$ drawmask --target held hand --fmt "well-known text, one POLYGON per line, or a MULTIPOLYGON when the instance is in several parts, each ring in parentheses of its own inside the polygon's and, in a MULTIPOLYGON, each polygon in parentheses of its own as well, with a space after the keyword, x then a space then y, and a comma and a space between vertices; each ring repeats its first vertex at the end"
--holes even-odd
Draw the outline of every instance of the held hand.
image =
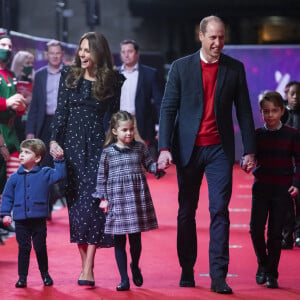
POLYGON ((3 219, 3 223, 5 226, 9 226, 12 222, 12 218, 9 216, 4 216, 3 219))
POLYGON ((56 141, 51 141, 50 144, 50 153, 52 157, 57 158, 63 158, 64 156, 64 152, 63 150, 56 141))
POLYGON ((108 200, 102 199, 99 206, 101 210, 105 212, 106 213, 108 212, 109 206, 108 200))
POLYGON ((166 150, 164 150, 160 152, 157 162, 158 168, 160 170, 166 169, 166 168, 170 167, 170 166, 172 162, 172 156, 170 152, 166 150))
POLYGON ((243 156, 241 160, 241 166, 243 170, 247 173, 251 172, 252 170, 255 166, 255 155, 253 154, 248 154, 244 156, 243 156))
POLYGON ((291 186, 288 191, 293 199, 295 197, 298 195, 298 188, 294 186, 291 186))

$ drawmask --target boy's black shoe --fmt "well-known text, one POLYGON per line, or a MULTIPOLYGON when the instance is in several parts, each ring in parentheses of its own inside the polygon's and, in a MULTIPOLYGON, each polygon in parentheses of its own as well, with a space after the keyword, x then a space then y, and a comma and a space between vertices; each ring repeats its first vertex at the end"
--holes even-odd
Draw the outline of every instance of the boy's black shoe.
POLYGON ((266 283, 266 274, 265 270, 261 267, 259 266, 257 271, 256 274, 256 283, 260 285, 266 283))
POLYGON ((18 288, 23 288, 27 287, 27 281, 26 277, 19 277, 19 280, 16 282, 15 287, 18 288))
POLYGON ((135 285, 139 287, 142 286, 143 282, 143 277, 141 273, 141 271, 139 267, 133 267, 132 263, 131 262, 130 266, 132 273, 132 277, 134 278, 132 278, 135 285))
POLYGON ((278 288, 278 283, 276 278, 274 277, 276 276, 271 275, 267 275, 266 282, 266 284, 267 288, 271 288, 273 289, 278 288))
POLYGON ((43 281, 44 285, 45 286, 51 286, 53 285, 53 281, 49 274, 47 273, 43 275, 42 276, 43 281))
POLYGON ((296 237, 295 242, 295 247, 300 247, 300 237, 296 237))
POLYGON ((179 284, 180 287, 195 287, 194 273, 193 269, 188 271, 187 270, 183 270, 181 274, 181 276, 179 284))
POLYGON ((281 249, 293 249, 293 242, 292 240, 290 241, 283 239, 282 238, 281 245, 281 249))

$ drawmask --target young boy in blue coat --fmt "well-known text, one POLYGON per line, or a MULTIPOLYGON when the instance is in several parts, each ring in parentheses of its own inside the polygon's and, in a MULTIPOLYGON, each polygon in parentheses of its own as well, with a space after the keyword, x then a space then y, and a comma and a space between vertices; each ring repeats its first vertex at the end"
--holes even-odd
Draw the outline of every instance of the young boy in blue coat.
POLYGON ((27 279, 32 240, 43 282, 45 286, 49 286, 53 285, 53 281, 48 272, 48 259, 46 243, 47 229, 46 224, 46 220, 49 214, 49 190, 51 185, 66 177, 66 167, 62 154, 54 156, 54 168, 46 167, 40 167, 39 164, 46 153, 46 148, 44 143, 38 139, 27 139, 22 142, 20 146, 21 150, 19 155, 20 163, 21 164, 17 171, 9 178, 5 186, 2 197, 1 213, 0 214, 3 218, 3 222, 6 226, 10 225, 12 221, 11 212, 13 212, 13 217, 15 224, 16 239, 19 245, 18 262, 18 269, 19 279, 16 283, 16 288, 23 288, 27 286, 27 279))

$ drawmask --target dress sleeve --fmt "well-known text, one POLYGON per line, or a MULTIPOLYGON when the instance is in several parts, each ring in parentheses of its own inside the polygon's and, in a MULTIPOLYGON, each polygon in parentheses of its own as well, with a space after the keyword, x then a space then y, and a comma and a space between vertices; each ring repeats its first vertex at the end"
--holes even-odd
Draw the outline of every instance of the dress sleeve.
POLYGON ((100 199, 110 200, 108 198, 107 191, 107 187, 108 175, 109 165, 108 156, 106 152, 102 152, 101 156, 98 170, 96 186, 96 191, 91 195, 95 198, 100 199))
POLYGON ((63 144, 64 132, 68 121, 69 111, 69 93, 70 89, 66 86, 65 80, 67 75, 69 71, 69 67, 64 67, 61 72, 62 72, 60 80, 58 94, 57 107, 53 120, 51 128, 51 141, 55 141, 59 143, 61 145, 63 144))

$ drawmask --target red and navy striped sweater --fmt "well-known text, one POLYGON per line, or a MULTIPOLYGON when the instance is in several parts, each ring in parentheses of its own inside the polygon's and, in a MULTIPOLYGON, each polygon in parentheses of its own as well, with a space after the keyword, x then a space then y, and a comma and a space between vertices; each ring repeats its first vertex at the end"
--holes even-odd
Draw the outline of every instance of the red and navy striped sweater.
POLYGON ((268 185, 279 186, 277 187, 284 186, 290 187, 292 185, 300 188, 300 131, 294 128, 284 125, 279 130, 271 131, 263 127, 256 129, 256 157, 257 163, 253 173, 255 180, 268 185))

